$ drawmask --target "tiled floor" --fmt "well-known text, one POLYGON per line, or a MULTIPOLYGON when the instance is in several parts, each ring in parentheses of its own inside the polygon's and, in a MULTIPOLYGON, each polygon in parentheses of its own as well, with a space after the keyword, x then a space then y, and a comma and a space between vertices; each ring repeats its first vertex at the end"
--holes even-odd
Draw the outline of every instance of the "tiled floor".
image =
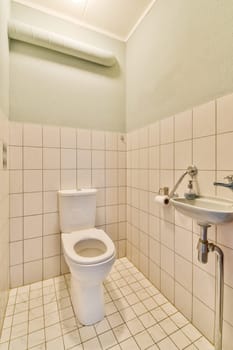
POLYGON ((0 345, 0 349, 20 350, 27 349, 37 350, 41 349, 56 350, 66 349, 81 350, 97 350, 101 349, 124 350, 150 349, 171 350, 179 349, 194 350, 213 350, 213 346, 192 326, 125 257, 116 261, 111 273, 105 283, 106 316, 103 321, 93 326, 84 327, 77 322, 71 304, 69 292, 70 275, 63 276, 11 290, 0 345))

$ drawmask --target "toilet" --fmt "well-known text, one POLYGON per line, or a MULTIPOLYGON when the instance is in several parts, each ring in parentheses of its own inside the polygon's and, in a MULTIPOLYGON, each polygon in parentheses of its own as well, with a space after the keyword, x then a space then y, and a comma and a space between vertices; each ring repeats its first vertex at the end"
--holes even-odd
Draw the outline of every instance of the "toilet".
POLYGON ((104 304, 103 285, 102 283, 109 273, 114 263, 116 253, 114 244, 107 234, 103 230, 95 228, 96 202, 97 189, 83 189, 81 190, 62 190, 58 192, 59 200, 59 212, 61 236, 64 256, 71 273, 71 298, 75 313, 81 324, 86 325, 90 325, 96 323, 104 318, 104 304))

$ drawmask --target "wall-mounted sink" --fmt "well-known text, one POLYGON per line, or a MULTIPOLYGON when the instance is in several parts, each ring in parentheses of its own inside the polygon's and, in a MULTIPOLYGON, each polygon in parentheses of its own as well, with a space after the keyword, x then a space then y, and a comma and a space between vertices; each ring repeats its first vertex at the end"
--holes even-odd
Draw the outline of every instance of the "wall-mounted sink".
MULTIPOLYGON (((195 165, 193 165, 188 167, 186 171, 183 173, 174 186, 169 195, 171 204, 175 207, 176 210, 189 217, 196 220, 200 227, 200 236, 197 247, 198 253, 198 261, 205 264, 208 262, 208 254, 213 251, 217 257, 216 284, 216 304, 215 327, 215 350, 222 350, 223 311, 224 279, 224 254, 220 247, 219 247, 212 242, 208 242, 207 235, 208 228, 212 225, 222 224, 233 221, 233 201, 221 198, 215 197, 198 196, 196 199, 188 199, 184 197, 175 197, 175 192, 181 182, 186 175, 190 175, 193 181, 193 177, 197 175, 198 171, 195 165)), ((233 175, 230 175, 225 178, 229 181, 227 183, 215 182, 214 186, 221 186, 229 188, 233 191, 233 175)), ((188 186, 190 191, 193 188, 188 186)))
POLYGON ((215 224, 213 225, 222 224, 228 222, 233 221, 233 201, 216 197, 210 197, 200 196, 193 200, 188 200, 183 197, 171 198, 170 201, 175 208, 176 209, 183 214, 197 220, 198 224, 206 225, 215 224))

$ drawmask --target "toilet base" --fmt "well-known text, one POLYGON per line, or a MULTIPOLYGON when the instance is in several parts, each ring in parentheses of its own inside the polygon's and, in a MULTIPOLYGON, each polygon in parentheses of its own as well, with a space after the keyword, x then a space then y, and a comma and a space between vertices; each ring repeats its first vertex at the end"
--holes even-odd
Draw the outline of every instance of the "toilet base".
POLYGON ((95 285, 80 285, 80 281, 78 281, 71 275, 71 299, 74 309, 76 316, 81 324, 86 325, 90 325, 96 323, 100 321, 104 318, 104 301, 103 288, 102 283, 95 285))

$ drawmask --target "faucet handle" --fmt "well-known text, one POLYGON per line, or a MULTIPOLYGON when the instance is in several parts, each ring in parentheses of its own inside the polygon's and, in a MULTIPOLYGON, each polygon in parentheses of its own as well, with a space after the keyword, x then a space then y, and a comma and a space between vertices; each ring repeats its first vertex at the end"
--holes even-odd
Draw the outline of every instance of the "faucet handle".
POLYGON ((228 180, 229 183, 233 182, 233 175, 229 175, 223 178, 227 180, 228 180))

